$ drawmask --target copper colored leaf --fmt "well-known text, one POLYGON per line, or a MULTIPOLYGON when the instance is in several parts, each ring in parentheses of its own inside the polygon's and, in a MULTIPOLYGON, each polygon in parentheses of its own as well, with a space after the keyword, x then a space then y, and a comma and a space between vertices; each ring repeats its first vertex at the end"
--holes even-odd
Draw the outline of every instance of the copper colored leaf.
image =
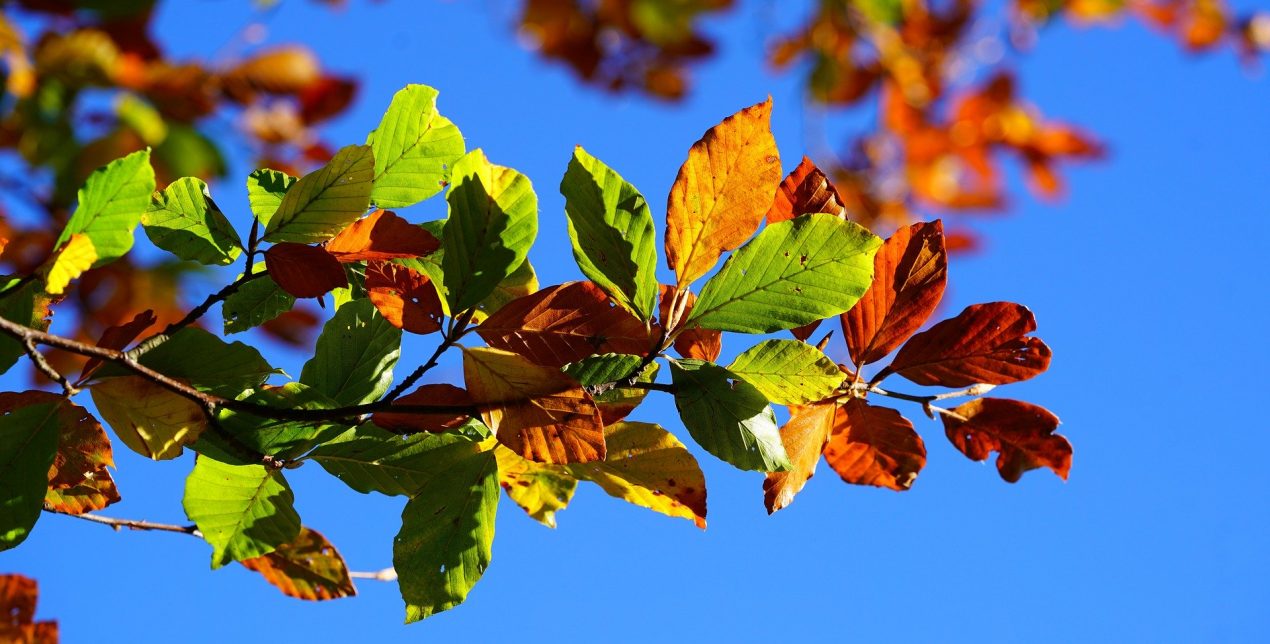
MULTIPOLYGON (((674 340, 673 347, 682 357, 702 360, 710 362, 716 361, 722 350, 722 339, 721 332, 715 330, 700 328, 689 328, 682 331, 674 340)), ((660 297, 660 311, 659 318, 664 324, 669 314, 669 309, 674 288, 670 286, 662 285, 660 297)), ((695 295, 689 292, 681 296, 687 298, 682 317, 687 318, 691 311, 696 299, 695 295)))
MULTIPOLYGON (((114 466, 111 443, 102 426, 87 410, 55 394, 42 392, 27 392, 28 400, 58 404, 59 428, 58 446, 54 462, 48 473, 48 488, 44 498, 45 507, 68 514, 79 514, 102 509, 121 499, 108 468, 114 466)), ((6 413, 11 404, 7 398, 0 398, 0 406, 6 413)))
POLYGON ((644 325, 627 310, 613 305, 603 291, 593 283, 582 281, 568 283, 544 289, 506 304, 478 327, 478 333, 492 347, 517 353, 537 364, 558 368, 591 355, 604 353, 643 354, 648 351, 652 342, 644 325))
POLYGON ((972 460, 985 461, 993 450, 999 453, 996 464, 1001 477, 1008 482, 1017 482, 1024 472, 1041 467, 1048 467, 1064 480, 1068 478, 1072 457, 1072 446, 1064 436, 1054 433, 1060 421, 1055 415, 1042 407, 1021 401, 993 398, 979 398, 963 404, 951 410, 956 416, 945 414, 942 418, 947 436, 956 448, 972 460))
POLYGON ((318 297, 336 288, 344 287, 348 284, 346 275, 338 260, 325 250, 319 247, 287 242, 272 245, 265 253, 266 264, 273 281, 286 292, 298 298, 318 297))
MULTIPOLYGON (((399 413, 384 411, 375 413, 371 419, 379 428, 398 433, 409 433, 422 431, 441 432, 456 428, 464 424, 471 415, 464 410, 457 408, 454 412, 442 413, 423 413, 409 412, 399 413)), ((452 405, 460 407, 473 405, 472 399, 464 389, 448 384, 427 384, 421 386, 414 391, 393 401, 393 405, 452 405)))
MULTIPOLYGON (((143 332, 158 321, 151 309, 138 314, 130 321, 121 325, 108 327, 102 334, 97 344, 98 347, 118 350, 122 350, 130 344, 143 332)), ((92 357, 85 364, 81 372, 79 382, 85 382, 102 363, 100 358, 92 357)))
POLYGON ((918 223, 900 228, 882 245, 874 259, 875 266, 872 283, 860 301, 850 310, 839 317, 853 362, 860 366, 882 359, 917 331, 938 306, 946 285, 947 257, 943 242, 942 223, 938 220, 928 223, 918 223))
POLYGON ((764 502, 769 514, 773 513, 789 505, 813 475, 825 444, 833 428, 836 415, 836 406, 832 401, 790 408, 790 419, 780 430, 781 439, 791 463, 791 468, 785 472, 768 473, 763 483, 764 502))
POLYGON ((499 473, 499 482, 510 499, 525 511, 531 518, 551 528, 556 528, 555 514, 566 507, 572 498, 578 481, 564 466, 541 464, 525 459, 503 446, 498 446, 495 450, 499 473))
POLYGON ((556 368, 535 365, 516 354, 496 349, 476 348, 463 351, 464 373, 468 391, 480 410, 482 420, 495 434, 499 442, 527 459, 548 463, 575 463, 604 459, 606 451, 601 416, 592 399, 578 384, 556 368))
POLYGON ((903 491, 909 488, 926 462, 926 451, 922 440, 910 422, 893 409, 873 406, 861 399, 851 399, 838 408, 832 434, 824 450, 826 461, 848 484, 869 485, 903 491))
POLYGON ((770 129, 771 97, 766 101, 744 109, 707 131, 690 149, 687 161, 681 167, 668 199, 665 247, 668 264, 676 272, 678 285, 684 286, 708 273, 724 252, 737 248, 757 230, 772 202, 774 192, 781 179, 779 154, 770 129))
POLYGON ((900 350, 891 364, 883 373, 897 373, 918 384, 962 387, 978 383, 1005 384, 1031 378, 1045 371, 1049 365, 1052 351, 1038 338, 1026 336, 1037 328, 1032 311, 1021 305, 1007 302, 995 302, 970 306, 957 316, 939 323, 927 330, 912 337, 900 350))
POLYGON ((431 333, 440 329, 443 316, 442 305, 436 290, 426 274, 392 262, 378 261, 369 263, 366 270, 365 287, 369 298, 383 317, 396 327, 412 333, 421 334, 431 333))
POLYGON ((776 192, 774 200, 767 214, 767 222, 772 223, 792 219, 802 214, 815 213, 830 213, 846 218, 846 210, 842 198, 823 172, 808 157, 803 157, 802 161, 784 180, 776 192))
POLYGON ((441 243, 431 234, 419 226, 409 223, 392 212, 380 209, 373 212, 366 218, 356 221, 333 238, 325 246, 326 251, 342 263, 427 256, 439 248, 441 243))
POLYGON ((38 587, 35 580, 19 574, 0 575, 0 641, 15 644, 55 644, 59 641, 58 624, 54 621, 34 622, 34 616, 38 595, 38 587))
POLYGON ((242 62, 224 75, 223 79, 227 89, 241 100, 248 101, 252 91, 282 94, 298 94, 321 80, 320 62, 309 49, 297 46, 281 46, 260 53, 242 62))
POLYGON ((279 546, 275 551, 262 556, 240 561, 244 567, 260 573, 265 579, 288 596, 304 600, 316 601, 334 599, 356 595, 356 591, 342 556, 319 532, 303 527, 298 537, 290 543, 279 546))

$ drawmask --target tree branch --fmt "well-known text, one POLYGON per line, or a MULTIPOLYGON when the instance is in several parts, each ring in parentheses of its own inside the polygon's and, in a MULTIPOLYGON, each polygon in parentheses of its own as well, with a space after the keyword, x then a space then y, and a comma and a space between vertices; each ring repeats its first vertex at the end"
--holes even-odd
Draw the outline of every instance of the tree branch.
POLYGON ((213 305, 226 299, 238 291, 242 286, 251 281, 268 275, 268 270, 257 273, 252 273, 250 265, 246 272, 233 282, 208 297, 179 321, 170 324, 162 331, 151 336, 140 342, 137 346, 125 353, 134 360, 167 341, 173 335, 195 322, 208 312, 213 305))
POLYGON ((451 325, 444 338, 427 361, 418 367, 408 376, 381 399, 379 403, 389 404, 412 386, 425 374, 437 365, 441 356, 459 341, 466 332, 468 324, 475 313, 475 309, 468 309, 452 320, 451 325))

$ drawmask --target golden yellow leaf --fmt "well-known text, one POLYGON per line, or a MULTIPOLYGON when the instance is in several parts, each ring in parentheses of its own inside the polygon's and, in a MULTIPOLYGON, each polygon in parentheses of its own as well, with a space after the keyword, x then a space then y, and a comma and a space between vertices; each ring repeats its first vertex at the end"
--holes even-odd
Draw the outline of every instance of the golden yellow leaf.
POLYGON ((836 416, 836 404, 831 401, 804 406, 790 406, 790 419, 780 430, 781 439, 792 466, 787 472, 768 473, 763 484, 765 504, 769 514, 788 506, 813 475, 823 449, 833 429, 836 416))
POLYGON ((770 131, 771 97, 766 101, 742 110, 709 130, 692 147, 672 187, 667 206, 666 254, 669 265, 676 273, 678 286, 685 286, 711 270, 723 252, 737 248, 755 232, 766 216, 782 178, 782 171, 776 143, 770 131))
POLYGON ((66 243, 46 264, 45 291, 51 294, 62 294, 71 281, 77 278, 85 271, 89 269, 98 257, 93 241, 85 234, 77 233, 72 235, 66 243))
POLYGON ((499 481, 510 499, 523 509, 535 520, 551 528, 556 528, 555 512, 566 508, 576 489, 577 479, 562 466, 540 464, 523 458, 509 449, 500 445, 495 450, 499 473, 499 481))
POLYGON ((181 454, 184 446, 195 441, 206 426, 206 418, 198 405, 148 380, 135 376, 106 379, 92 386, 91 393, 100 415, 111 427, 122 442, 137 453, 155 460, 165 460, 175 458, 181 454))

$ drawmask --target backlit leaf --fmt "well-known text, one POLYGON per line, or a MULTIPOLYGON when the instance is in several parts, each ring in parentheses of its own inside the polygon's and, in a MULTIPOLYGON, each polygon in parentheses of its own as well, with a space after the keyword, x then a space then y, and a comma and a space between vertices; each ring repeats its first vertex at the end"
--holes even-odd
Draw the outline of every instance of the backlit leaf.
POLYGON ((284 195, 296 183, 297 178, 280 171, 268 169, 259 169, 252 172, 247 178, 247 187, 249 206, 255 218, 263 224, 268 224, 271 219, 281 205, 284 195))
POLYGON ((56 644, 59 640, 58 623, 54 621, 45 621, 35 622, 34 617, 38 596, 38 586, 34 579, 18 574, 0 575, 0 640, 17 644, 56 644))
POLYGON ((155 188, 154 172, 150 164, 150 153, 148 149, 132 153, 93 172, 79 191, 76 209, 55 243, 55 247, 60 247, 78 233, 86 234, 91 240, 97 256, 93 266, 100 266, 120 258, 131 249, 134 240, 133 233, 148 205, 155 188))
POLYGON ((629 377, 639 369, 644 359, 642 356, 609 353, 587 357, 577 362, 565 365, 562 370, 571 377, 584 386, 592 386, 615 382, 629 377))
POLYGON ((121 441, 136 453, 155 460, 167 460, 181 456, 184 446, 194 442, 207 425, 206 417, 202 409, 194 402, 168 390, 150 380, 137 376, 125 376, 104 380, 92 386, 90 392, 99 413, 121 441))
POLYGON ((908 490, 927 460, 924 444, 910 422, 894 409, 870 405, 862 399, 851 398, 838 408, 832 434, 824 450, 826 461, 847 483, 883 487, 898 491, 908 490))
POLYGON ((479 303, 472 320, 477 323, 482 322, 508 304, 522 297, 535 293, 539 290, 539 284, 535 270, 527 258, 486 297, 479 303))
POLYGON ((845 376, 835 363, 816 348, 799 341, 789 340, 766 340, 740 354, 726 369, 739 376, 759 390, 769 401, 779 404, 806 404, 824 399, 843 382, 845 376))
POLYGON ((1048 467, 1064 480, 1068 478, 1072 456, 1072 446, 1064 436, 1054 433, 1059 424, 1059 419, 1043 407, 1020 401, 994 398, 977 398, 950 410, 957 416, 943 415, 942 420, 948 437, 955 447, 973 461, 986 461, 992 451, 998 452, 996 464, 1001 477, 1008 482, 1017 482, 1023 473, 1041 467, 1048 467))
POLYGON ((369 299, 380 313, 392 326, 416 334, 427 334, 440 330, 443 317, 442 303, 434 286, 426 274, 403 265, 392 262, 377 261, 367 264, 365 286, 369 299))
POLYGON ((451 167, 466 152, 463 137, 455 125, 436 111, 437 90, 424 85, 412 84, 396 92, 377 129, 367 139, 375 155, 373 202, 381 208, 406 207, 422 201, 440 192, 447 184, 451 167))
POLYGON ((578 480, 563 466, 541 464, 523 458, 500 444, 495 450, 499 473, 499 482, 510 499, 525 511, 531 518, 551 528, 556 528, 555 513, 566 508, 574 493, 578 480))
POLYGON ((791 504, 795 496, 813 476, 825 444, 834 426, 837 405, 830 401, 804 406, 790 407, 790 419, 780 430, 781 439, 791 462, 791 468, 786 472, 768 473, 763 484, 765 506, 769 515, 791 504))
POLYGON ((389 390, 393 379, 393 369, 400 355, 401 332, 377 312, 373 304, 367 300, 353 300, 343 305, 325 326, 317 341, 314 356, 304 365, 299 381, 310 386, 339 405, 353 405, 375 401, 389 390))
POLYGON ((271 278, 282 290, 297 298, 319 297, 332 290, 346 286, 348 282, 342 265, 321 247, 285 242, 273 245, 264 254, 271 278))
MULTIPOLYGON (((602 393, 598 393, 593 397, 600 412, 603 424, 607 426, 623 419, 631 413, 647 396, 649 392, 647 389, 632 387, 616 387, 602 393)), ((636 379, 639 383, 651 383, 655 381, 660 368, 659 363, 653 362, 645 367, 643 371, 636 379)))
POLYGON ((234 466, 221 463, 205 456, 199 456, 186 482, 183 504, 187 517, 197 525, 205 540, 213 547, 212 568, 218 568, 231 562, 260 557, 296 540, 300 533, 300 518, 293 508, 294 494, 280 471, 268 469, 261 465, 234 466))
POLYGON ((271 584, 288 596, 309 601, 329 600, 356 595, 356 591, 343 558, 324 536, 312 529, 303 527, 298 537, 292 542, 280 546, 274 551, 260 557, 241 560, 243 566, 259 573, 271 584))
POLYGON ((902 347, 884 373, 894 372, 918 384, 962 387, 978 383, 1005 384, 1031 378, 1045 371, 1049 365, 1052 351, 1039 338, 1026 336, 1037 328, 1034 316, 1025 306, 1007 302, 995 302, 969 306, 956 317, 943 321, 914 336, 902 347))
POLYGON ((85 271, 92 267, 99 256, 90 237, 86 234, 76 232, 55 254, 43 270, 45 274, 45 292, 57 295, 64 293, 67 286, 85 271))
POLYGON ((366 146, 345 146, 325 166, 301 178, 287 190, 275 213, 268 219, 263 240, 271 242, 315 243, 325 241, 362 216, 369 207, 374 161, 370 148, 366 146))
POLYGON ((873 256, 882 241, 861 226, 826 214, 811 214, 769 225, 751 241, 731 256, 720 271, 706 283, 689 317, 689 324, 711 329, 749 333, 767 333, 792 328, 845 312, 853 306, 868 287, 873 271, 873 256))
POLYGON ((276 318, 294 307, 295 297, 281 288, 271 276, 264 276, 252 280, 242 285, 222 303, 222 313, 224 321, 223 331, 226 335, 249 330, 276 318))
POLYGON ((368 216, 355 222, 330 240, 325 246, 325 250, 343 263, 426 256, 440 248, 440 242, 431 233, 419 226, 410 223, 390 211, 380 209, 373 212, 368 216))
MULTIPOLYGON (((151 309, 138 314, 130 321, 121 325, 109 326, 102 334, 97 343, 98 347, 120 350, 124 349, 157 321, 155 314, 151 309)), ((100 358, 93 357, 88 359, 85 363, 79 379, 81 383, 87 380, 103 362, 100 358)))
POLYGON ((804 156, 800 163, 781 183, 771 207, 767 212, 766 219, 769 224, 792 219, 803 214, 818 213, 830 213, 842 218, 846 218, 846 210, 841 196, 825 175, 809 158, 804 156))
POLYGON ((779 154, 770 129, 771 97, 767 101, 744 109, 712 128, 690 149, 687 160, 680 169, 668 199, 665 247, 668 264, 675 272, 680 286, 686 286, 712 269, 722 253, 736 248, 752 235, 762 222, 781 178, 779 154))
POLYGON ((49 468, 54 464, 58 445, 60 422, 57 403, 43 402, 43 397, 30 398, 23 394, 6 393, 5 413, 0 416, 0 551, 11 549, 23 542, 39 518, 48 483, 49 468))
MULTIPOLYGON (((0 302, 0 316, 11 321, 36 330, 45 331, 49 328, 52 312, 50 308, 51 298, 37 281, 32 281, 6 295, 0 302)), ((6 334, 0 334, 0 374, 11 368, 24 353, 24 349, 19 341, 6 334)))
POLYGON ((161 192, 155 193, 141 221, 147 235, 155 246, 168 251, 180 258, 205 264, 227 265, 232 263, 241 252, 241 240, 228 220, 211 198, 204 181, 191 177, 184 177, 174 182, 161 192))
POLYGON ((479 443, 453 433, 436 434, 420 433, 403 437, 392 434, 372 424, 365 423, 314 449, 309 458, 319 463, 327 472, 340 479, 356 491, 364 493, 377 492, 388 495, 416 496, 421 493, 426 483, 449 463, 471 458, 483 451, 479 443))
MULTIPOLYGON (((173 335, 165 342, 141 356, 140 363, 164 374, 189 383, 203 390, 222 395, 235 396, 245 390, 256 387, 277 371, 265 361, 258 350, 240 342, 227 343, 204 329, 188 327, 173 335), (191 356, 197 356, 197 360, 191 360, 191 356)), ((114 364, 105 364, 95 375, 100 378, 128 375, 128 371, 114 364)))
POLYGON ((120 500, 120 496, 108 468, 114 466, 111 444, 101 424, 87 410, 55 394, 28 392, 24 394, 0 394, 0 409, 9 410, 15 396, 58 404, 59 425, 57 455, 48 473, 48 486, 44 499, 45 507, 67 514, 79 514, 102 509, 120 500))
MULTIPOLYGON (((329 423, 303 422, 270 418, 245 411, 222 409, 217 416, 221 431, 204 431, 191 447, 200 454, 230 465, 249 465, 257 462, 261 453, 289 462, 317 444, 337 435, 347 426, 329 423)), ((281 386, 265 386, 239 398, 241 402, 278 409, 312 410, 328 409, 338 405, 315 388, 296 382, 291 382, 281 386)))
POLYGON ((392 405, 453 405, 457 408, 453 412, 439 413, 395 412, 383 411, 374 413, 371 420, 379 427, 395 433, 432 432, 442 432, 461 427, 470 417, 470 413, 459 408, 474 406, 471 398, 464 389, 447 384, 424 384, 412 392, 394 400, 392 405))
POLYGON ((741 469, 769 472, 788 470, 790 463, 782 444, 774 413, 763 394, 752 385, 722 367, 703 361, 686 359, 671 362, 672 379, 676 388, 675 401, 682 421, 698 444, 719 458, 741 469))

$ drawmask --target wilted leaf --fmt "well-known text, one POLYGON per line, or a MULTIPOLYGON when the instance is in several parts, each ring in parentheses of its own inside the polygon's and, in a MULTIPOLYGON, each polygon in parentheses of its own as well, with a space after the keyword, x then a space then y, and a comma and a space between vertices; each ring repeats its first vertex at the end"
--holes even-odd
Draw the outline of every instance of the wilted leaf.
POLYGON ((531 518, 551 528, 556 528, 555 513, 567 507, 575 491, 578 480, 563 466, 542 464, 525 459, 509 449, 500 445, 495 450, 499 473, 499 482, 511 500, 523 509, 531 518))
POLYGON ((218 568, 230 562, 259 557, 295 540, 300 534, 300 520, 293 507, 294 496, 281 471, 267 469, 261 465, 234 466, 221 463, 205 456, 199 456, 186 482, 183 504, 187 517, 197 525, 205 540, 213 547, 212 568, 218 568))
POLYGON ((97 258, 92 265, 100 266, 121 257, 129 251, 133 244, 133 233, 148 205, 155 186, 154 172, 150 164, 149 149, 136 152, 108 164, 92 173, 78 193, 78 206, 55 243, 56 248, 69 241, 74 234, 81 233, 91 239, 97 258))
POLYGON ((322 248, 295 243, 284 242, 272 245, 264 254, 270 277, 283 290, 297 298, 319 297, 334 289, 346 286, 348 282, 343 267, 336 259, 322 248))
POLYGON ((296 540, 280 546, 274 551, 260 557, 242 560, 242 566, 259 573, 271 584, 288 596, 305 600, 317 601, 334 599, 357 595, 343 558, 324 536, 312 529, 303 528, 296 540))
POLYGON ((399 329, 418 334, 427 334, 440 330, 443 317, 443 307, 436 290, 426 274, 393 262, 372 262, 367 265, 365 286, 369 299, 388 322, 399 329))
POLYGON ((455 411, 440 413, 396 412, 384 411, 373 413, 372 420, 376 425, 386 430, 397 433, 430 432, 442 432, 461 427, 472 415, 462 408, 473 406, 472 399, 464 389, 448 384, 424 384, 412 392, 394 400, 392 405, 455 405, 455 411))
POLYGON ((101 416, 121 441, 136 453, 155 460, 173 459, 181 455, 184 446, 194 442, 207 425, 206 415, 198 405, 150 380, 137 376, 124 376, 103 380, 93 385, 90 390, 94 402, 101 416))
POLYGON ((1049 365, 1052 351, 1039 338, 1026 336, 1037 328, 1032 311, 1021 305, 1005 302, 970 305, 956 317, 943 321, 912 337, 900 350, 890 365, 881 374, 896 373, 918 384, 962 387, 978 383, 1005 384, 1031 378, 1045 371, 1049 365))
POLYGON ((28 392, 24 394, 5 394, 5 413, 0 416, 0 551, 11 549, 24 541, 40 516, 48 482, 49 469, 55 462, 60 422, 57 403, 45 402, 41 392, 28 392))
POLYGON ((367 217, 356 221, 333 238, 325 245, 325 250, 342 263, 426 256, 440 248, 440 242, 422 227, 409 223, 392 212, 380 209, 373 212, 367 217))
POLYGON ((769 472, 788 470, 790 463, 782 445, 774 413, 763 394, 751 385, 722 367, 704 361, 687 360, 671 361, 672 380, 676 388, 675 401, 682 421, 698 444, 719 458, 741 469, 769 472))
MULTIPOLYGON (((96 345, 99 347, 117 350, 122 350, 130 344, 143 332, 156 322, 156 316, 151 309, 138 314, 130 321, 124 324, 108 327, 102 334, 96 345)), ((86 381, 102 363, 101 358, 91 357, 85 363, 79 379, 80 383, 86 381)))
POLYGON ((894 409, 870 405, 862 399, 851 398, 839 407, 832 434, 824 450, 826 461, 847 483, 883 487, 898 491, 908 490, 926 462, 926 451, 923 442, 909 421, 894 409))
POLYGON ((149 207, 142 216, 141 222, 148 237, 158 247, 168 251, 180 258, 205 264, 227 265, 232 263, 241 252, 241 241, 229 221, 210 197, 206 184, 201 179, 185 177, 171 184, 161 192, 155 193, 149 207))
POLYGON ((437 90, 427 86, 411 84, 395 94, 377 129, 372 133, 368 141, 374 152, 374 187, 371 197, 375 204, 382 208, 405 207, 418 203, 440 192, 447 184, 450 169, 465 152, 463 137, 455 125, 436 111, 437 90))
POLYGON ((305 363, 299 381, 310 386, 339 405, 354 405, 373 402, 387 392, 393 381, 393 369, 400 355, 401 332, 378 313, 372 303, 366 300, 353 300, 342 305, 324 328, 317 341, 314 356, 305 363))
POLYGON ((824 447, 834 426, 837 404, 831 401, 805 406, 790 407, 790 420, 780 429, 781 439, 792 465, 787 472, 768 473, 763 484, 765 506, 770 514, 782 509, 790 504, 814 473, 824 447))
POLYGON ((999 453, 996 464, 1001 477, 1008 482, 1017 482, 1024 472, 1041 467, 1048 467, 1064 480, 1068 478, 1072 456, 1072 446, 1064 436, 1054 433, 1060 420, 1044 408, 1021 401, 993 398, 977 398, 952 409, 954 415, 942 415, 947 436, 956 448, 972 460, 985 461, 993 450, 999 453))
POLYGON ((755 387, 771 402, 779 404, 805 404, 822 400, 842 384, 845 375, 831 359, 818 349, 802 342, 790 340, 766 340, 742 353, 726 368, 755 387))
POLYGON ((781 183, 766 217, 768 224, 791 219, 804 214, 819 213, 833 214, 845 219, 847 213, 841 196, 825 175, 809 158, 804 156, 798 166, 781 183))
POLYGON ((345 146, 325 166, 301 178, 286 191, 275 213, 270 216, 265 227, 264 241, 310 243, 326 241, 363 215, 369 207, 374 159, 368 146, 345 146))

